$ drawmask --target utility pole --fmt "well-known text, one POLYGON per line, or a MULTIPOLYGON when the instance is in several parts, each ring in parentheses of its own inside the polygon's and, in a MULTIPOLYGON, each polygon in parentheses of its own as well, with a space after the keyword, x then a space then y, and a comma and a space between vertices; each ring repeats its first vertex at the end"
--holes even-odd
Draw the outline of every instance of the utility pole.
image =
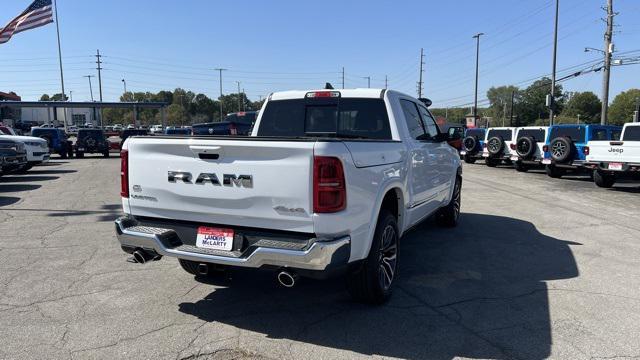
POLYGON ((88 78, 90 91, 91 100, 93 103, 94 99, 93 96, 92 87, 91 78, 96 76, 93 75, 85 75, 87 76, 82 76, 88 78))
POLYGON ((550 126, 554 124, 555 93, 556 75, 557 51, 558 26, 559 12, 559 0, 556 0, 555 16, 554 35, 554 42, 552 58, 552 72, 551 91, 548 102, 549 110, 549 124, 550 126))
POLYGON ((236 81, 238 90, 238 112, 242 111, 241 110, 241 98, 240 85, 240 81, 236 81))
POLYGON ((511 102, 510 119, 510 125, 512 128, 513 124, 513 119, 514 105, 515 91, 512 91, 511 98, 511 102))
POLYGON ((126 80, 124 79, 120 80, 123 82, 124 90, 124 94, 126 97, 127 89, 126 80))
POLYGON ((385 77, 385 89, 388 89, 388 78, 386 74, 385 77))
POLYGON ((475 81, 475 90, 473 111, 474 127, 477 123, 477 109, 478 87, 479 64, 479 57, 480 37, 485 34, 483 33, 478 33, 472 37, 477 40, 476 53, 476 58, 475 81))
MULTIPOLYGON (((242 102, 242 111, 245 111, 246 109, 245 101, 242 102)), ((244 99, 245 97, 246 99, 245 90, 243 87, 242 91, 243 97, 243 101, 244 99)))
POLYGON ((222 71, 226 71, 228 69, 221 68, 217 68, 214 70, 219 71, 219 76, 220 96, 219 102, 220 108, 220 121, 223 121, 223 112, 222 95, 223 97, 222 88, 222 71))
POLYGON ((345 69, 346 68, 342 67, 342 89, 346 88, 345 87, 345 69))
POLYGON ((362 78, 367 79, 368 83, 368 88, 370 88, 370 85, 371 77, 369 76, 365 77, 362 78))
POLYGON ((506 118, 506 109, 507 105, 505 101, 503 104, 503 127, 505 126, 506 118))
POLYGON ((634 113, 633 122, 640 122, 640 97, 636 97, 635 102, 636 100, 636 108, 634 113))
MULTIPOLYGON (((54 0, 53 3, 55 11, 55 20, 57 36, 57 41, 59 60, 59 65, 61 84, 62 98, 61 96, 62 101, 66 101, 65 98, 65 89, 64 82, 63 69, 61 51, 61 46, 59 26, 58 16, 57 9, 57 4, 56 0, 54 0)), ((66 133, 67 127, 66 108, 64 112, 64 129, 66 133)))
POLYGON ((606 11, 607 11, 607 28, 604 37, 604 48, 605 56, 603 70, 602 102, 601 121, 601 125, 606 125, 608 120, 608 111, 609 89, 611 62, 613 50, 612 38, 613 36, 613 21, 615 15, 613 11, 613 0, 608 0, 606 11))
MULTIPOLYGON (((102 61, 101 63, 101 56, 98 49, 96 55, 97 60, 96 63, 97 63, 97 67, 99 84, 99 99, 101 103, 103 100, 102 90, 101 75, 102 66, 101 68, 102 61)), ((99 126, 102 126, 102 108, 100 108, 100 117, 99 126)))
POLYGON ((423 74, 424 68, 423 70, 424 60, 424 53, 423 48, 421 48, 420 55, 419 77, 418 88, 418 98, 422 98, 423 84, 423 74))

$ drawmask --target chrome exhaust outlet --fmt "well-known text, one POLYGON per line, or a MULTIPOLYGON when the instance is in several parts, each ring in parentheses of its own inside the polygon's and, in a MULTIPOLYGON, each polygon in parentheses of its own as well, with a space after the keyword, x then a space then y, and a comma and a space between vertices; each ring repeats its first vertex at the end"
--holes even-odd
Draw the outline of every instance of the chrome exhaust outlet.
POLYGON ((280 285, 284 286, 282 287, 290 288, 294 287, 297 281, 298 277, 298 275, 294 273, 291 273, 287 271, 283 270, 284 271, 280 271, 277 275, 277 279, 280 285))
POLYGON ((199 275, 207 275, 209 272, 209 267, 207 264, 201 263, 197 265, 197 271, 199 275))
POLYGON ((160 259, 161 257, 162 256, 154 252, 149 252, 142 249, 137 249, 139 250, 135 250, 132 254, 134 262, 141 264, 145 264, 147 262, 151 260, 155 261, 160 259))

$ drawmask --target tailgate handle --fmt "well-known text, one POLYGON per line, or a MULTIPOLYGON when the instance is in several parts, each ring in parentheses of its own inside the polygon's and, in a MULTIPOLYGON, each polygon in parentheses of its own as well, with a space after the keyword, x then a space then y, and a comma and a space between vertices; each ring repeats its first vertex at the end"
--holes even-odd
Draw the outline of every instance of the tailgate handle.
POLYGON ((219 146, 207 146, 199 145, 201 146, 194 145, 189 147, 193 154, 204 160, 218 160, 220 157, 222 148, 219 146))
POLYGON ((623 145, 623 142, 621 141, 612 141, 611 140, 610 145, 615 146, 619 146, 623 145))
POLYGON ((219 154, 205 153, 199 153, 198 155, 200 159, 207 160, 215 160, 219 159, 219 154))

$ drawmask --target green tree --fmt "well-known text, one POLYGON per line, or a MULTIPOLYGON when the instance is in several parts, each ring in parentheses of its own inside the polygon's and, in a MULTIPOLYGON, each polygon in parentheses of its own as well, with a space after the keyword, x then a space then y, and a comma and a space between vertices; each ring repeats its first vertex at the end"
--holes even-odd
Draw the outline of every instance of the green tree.
POLYGON ((190 123, 190 118, 189 113, 180 105, 176 104, 172 104, 167 107, 167 124, 171 126, 177 126, 186 125, 190 123))
POLYGON ((579 92, 571 94, 565 108, 562 113, 563 117, 575 118, 579 118, 581 122, 590 123, 595 122, 599 120, 602 104, 598 97, 592 92, 586 91, 588 92, 579 92))
POLYGON ((489 116, 493 117, 494 124, 501 123, 502 120, 506 119, 506 124, 510 123, 508 119, 511 114, 511 107, 512 93, 514 96, 514 108, 520 100, 521 94, 517 86, 500 86, 498 87, 491 87, 487 92, 487 97, 491 103, 487 112, 489 116))
POLYGON ((614 99, 609 109, 609 123, 620 125, 632 121, 634 111, 635 111, 637 99, 640 99, 640 89, 631 89, 617 95, 614 99))
POLYGON ((197 94, 191 103, 190 112, 193 118, 197 116, 197 122, 210 121, 214 118, 218 104, 204 94, 197 94))
POLYGON ((66 101, 69 99, 67 95, 64 96, 64 100, 62 100, 62 94, 60 93, 58 93, 51 96, 50 96, 47 94, 43 94, 40 99, 40 101, 66 101))
MULTIPOLYGON (((549 115, 549 110, 546 104, 546 97, 550 92, 551 79, 545 77, 536 81, 523 91, 521 102, 516 108, 516 112, 522 120, 519 125, 527 125, 532 124, 539 119, 548 119, 549 115)), ((562 85, 556 83, 555 90, 555 101, 557 113, 559 113, 564 108, 564 97, 562 85)))

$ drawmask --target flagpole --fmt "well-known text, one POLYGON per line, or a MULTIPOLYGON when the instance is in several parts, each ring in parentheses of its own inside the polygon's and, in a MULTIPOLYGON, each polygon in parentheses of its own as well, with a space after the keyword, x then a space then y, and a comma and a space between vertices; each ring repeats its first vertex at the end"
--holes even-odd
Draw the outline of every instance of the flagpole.
MULTIPOLYGON (((64 82, 63 69, 61 51, 61 45, 60 38, 59 25, 57 9, 57 1, 53 0, 55 15, 55 19, 57 35, 57 40, 59 60, 60 76, 61 81, 62 99, 63 103, 65 100, 65 91, 64 82)), ((67 131, 67 125, 66 108, 63 108, 64 130, 67 131)))

